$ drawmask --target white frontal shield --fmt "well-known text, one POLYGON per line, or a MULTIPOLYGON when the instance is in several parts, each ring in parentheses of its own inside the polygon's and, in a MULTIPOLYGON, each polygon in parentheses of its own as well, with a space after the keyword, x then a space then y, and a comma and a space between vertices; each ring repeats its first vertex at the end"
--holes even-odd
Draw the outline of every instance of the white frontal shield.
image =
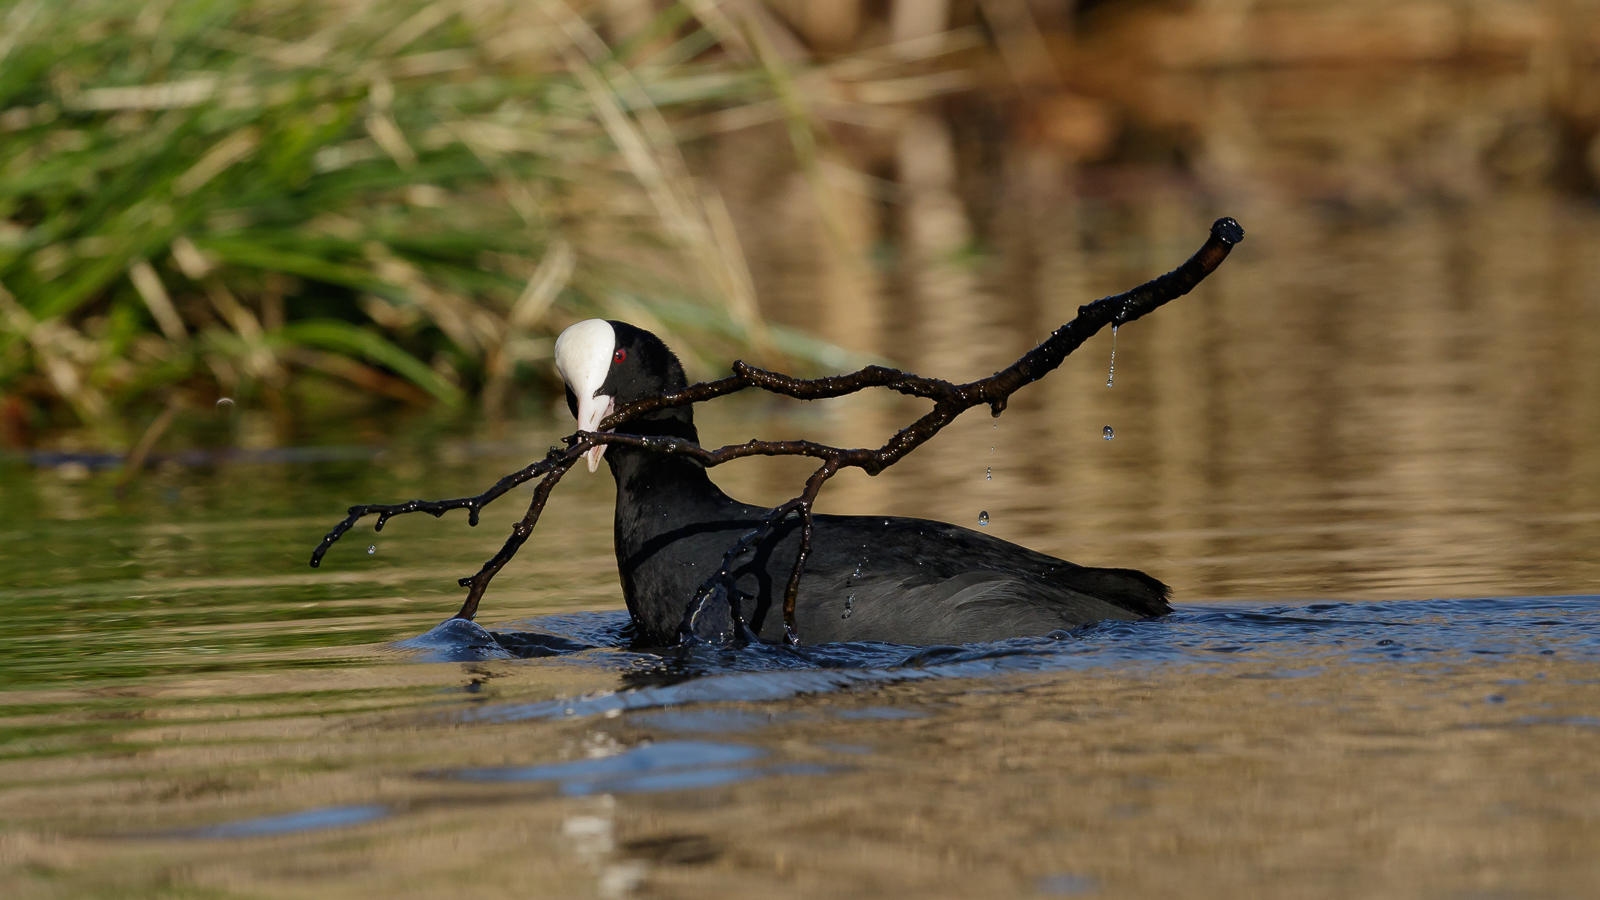
MULTIPOLYGON (((614 398, 599 393, 609 371, 615 349, 615 332, 609 322, 601 319, 592 319, 574 324, 562 332, 555 343, 555 361, 558 372, 565 383, 574 393, 577 403, 577 423, 580 430, 593 432, 604 418, 614 411, 614 398)), ((590 471, 595 472, 606 449, 605 445, 596 445, 586 452, 585 457, 590 471)))

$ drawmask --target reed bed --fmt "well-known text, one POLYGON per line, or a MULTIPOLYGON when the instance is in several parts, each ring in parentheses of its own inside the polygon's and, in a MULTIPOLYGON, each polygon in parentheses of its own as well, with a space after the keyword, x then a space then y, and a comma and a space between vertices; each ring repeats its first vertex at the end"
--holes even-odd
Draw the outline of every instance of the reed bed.
POLYGON ((11 415, 103 421, 128 409, 235 398, 291 407, 307 382, 408 402, 504 408, 516 385, 544 379, 554 333, 579 317, 624 317, 667 334, 688 332, 711 359, 741 350, 755 357, 826 358, 828 348, 761 321, 743 258, 718 197, 688 173, 674 135, 674 122, 743 106, 777 106, 774 76, 753 54, 722 53, 718 42, 738 37, 723 19, 706 28, 687 5, 670 7, 642 31, 612 45, 601 39, 582 6, 506 0, 23 0, 0 21, 0 387, 11 415))

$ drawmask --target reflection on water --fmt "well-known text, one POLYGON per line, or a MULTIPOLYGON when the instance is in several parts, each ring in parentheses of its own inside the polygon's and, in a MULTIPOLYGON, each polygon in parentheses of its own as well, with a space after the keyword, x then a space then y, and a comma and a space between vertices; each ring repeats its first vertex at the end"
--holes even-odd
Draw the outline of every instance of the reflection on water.
POLYGON ((762 750, 746 745, 688 741, 669 741, 643 745, 615 755, 571 762, 532 766, 467 769, 447 773, 447 777, 467 781, 494 782, 555 782, 563 796, 583 796, 604 793, 638 793, 713 787, 729 784, 759 775, 760 770, 743 765, 764 756, 762 750))
MULTIPOLYGON (((1186 184, 1162 164, 1086 166, 1023 141, 950 163, 970 122, 913 117, 884 161, 898 170, 901 193, 858 223, 896 248, 857 305, 897 327, 864 335, 839 327, 828 336, 927 375, 970 380, 1007 364, 1091 299, 1122 290, 1183 260, 1217 214, 1237 215, 1249 238, 1198 291, 1119 333, 1114 386, 1106 389, 1112 336, 1104 333, 1046 380, 1020 393, 998 423, 973 415, 878 480, 851 472, 823 501, 836 511, 907 513, 969 523, 988 510, 994 532, 1072 559, 1148 568, 1176 586, 1180 599, 1511 594, 1578 591, 1595 582, 1600 473, 1600 293, 1600 216, 1592 201, 1542 187, 1494 182, 1492 169, 1472 169, 1475 188, 1448 193, 1433 183, 1459 161, 1434 152, 1455 119, 1509 117, 1523 76, 1466 77, 1441 89, 1442 72, 1387 72, 1432 104, 1391 102, 1378 75, 1308 73, 1137 81, 1145 105, 1130 112, 1161 128, 1198 130, 1186 184), (1388 130, 1361 166, 1336 148, 1380 127, 1388 130), (1355 191, 1356 175, 1388 185, 1383 192, 1355 191), (978 189, 1004 200, 990 207, 966 201, 978 189), (1463 98, 1496 96, 1493 113, 1463 98), (1228 173, 1204 162, 1226 158, 1228 173)), ((808 323, 830 288, 824 275, 792 264, 804 216, 776 219, 755 187, 743 194, 757 281, 771 315, 808 323)), ((914 413, 911 402, 840 400, 825 421, 838 443, 877 444, 914 413)), ((783 146, 753 133, 738 138, 746 155, 783 146)), ((1481 147, 1461 157, 1483 166, 1481 147)))
MULTIPOLYGON (((425 659, 473 660, 548 657, 550 641, 566 641, 568 654, 585 654, 596 639, 616 652, 598 664, 623 672, 626 685, 643 670, 672 670, 671 685, 629 688, 533 703, 482 703, 446 715, 452 721, 473 723, 628 716, 624 724, 631 729, 666 733, 749 734, 774 725, 816 720, 806 714, 757 712, 714 704, 759 703, 875 685, 896 685, 933 678, 984 678, 1003 674, 1114 666, 1258 664, 1241 677, 1272 680, 1308 678, 1350 661, 1399 666, 1418 661, 1460 662, 1474 655, 1562 657, 1591 664, 1600 658, 1600 598, 1510 599, 1183 609, 1159 621, 1103 623, 1049 636, 958 647, 918 648, 874 644, 710 650, 669 655, 628 653, 625 613, 576 614, 529 621, 530 630, 494 634, 469 623, 447 622, 397 647, 420 650, 425 659)), ((814 764, 749 765, 769 754, 755 745, 667 739, 624 749, 613 743, 594 743, 579 760, 552 763, 448 769, 423 776, 463 782, 551 783, 562 796, 644 793, 716 787, 767 775, 831 774, 835 769, 814 764)), ((165 837, 254 837, 361 825, 391 814, 390 806, 367 805, 315 809, 169 832, 165 837)), ((848 721, 927 719, 929 713, 899 706, 856 706, 832 710, 831 718, 848 721)), ((1510 724, 1596 727, 1595 716, 1524 715, 1510 724)), ((1485 704, 1505 704, 1508 695, 1499 691, 1483 698, 1485 704)), ((1502 685, 1527 686, 1527 680, 1500 681, 1502 685)))
MULTIPOLYGON (((932 678, 957 678, 1128 665, 1212 665, 1245 659, 1278 667, 1271 677, 1297 677, 1347 662, 1461 662, 1477 656, 1555 656, 1591 662, 1600 661, 1600 597, 1563 597, 1308 604, 1303 606, 1206 606, 1180 609, 1156 621, 1107 621, 1049 635, 959 646, 916 647, 877 643, 851 643, 796 647, 758 645, 739 650, 697 646, 671 653, 627 651, 631 639, 626 612, 579 614, 523 623, 535 631, 490 632, 470 623, 449 620, 420 638, 400 642, 397 647, 419 650, 422 661, 455 661, 549 657, 551 643, 564 642, 575 659, 620 670, 625 689, 527 704, 479 704, 462 716, 471 721, 573 718, 708 702, 761 701, 932 678)), ((740 713, 718 712, 648 718, 668 730, 742 731, 753 723, 740 713)), ((873 707, 840 713, 844 718, 902 718, 919 716, 913 711, 873 707)))
POLYGON ((217 839, 262 837, 353 826, 377 820, 387 815, 389 811, 385 806, 365 805, 315 809, 282 815, 261 817, 192 829, 171 832, 164 836, 180 838, 210 838, 217 839))
MULTIPOLYGON (((574 474, 555 492, 538 532, 490 591, 481 625, 437 625, 521 512, 519 489, 467 527, 464 515, 398 517, 378 537, 359 529, 311 571, 308 552, 349 503, 473 494, 544 450, 567 426, 541 420, 481 433, 453 422, 337 422, 315 447, 174 453, 123 493, 88 435, 0 464, 0 883, 9 897, 960 896, 1581 896, 1599 879, 1595 757, 1600 748, 1600 556, 1600 216, 1592 205, 1495 171, 1516 93, 1439 73, 1320 80, 1293 73, 1233 78, 1177 77, 1121 86, 1148 158, 1084 166, 1045 142, 986 145, 962 109, 909 113, 893 133, 861 138, 870 193, 841 192, 831 213, 842 237, 877 249, 864 260, 839 252, 797 174, 767 161, 787 157, 781 132, 727 136, 716 166, 770 314, 928 375, 973 379, 1006 364, 1088 302, 1168 270, 1195 249, 1216 215, 1237 215, 1251 237, 1200 290, 1118 333, 1114 387, 1107 334, 993 418, 971 415, 881 477, 841 474, 822 497, 827 512, 916 514, 965 524, 1083 563, 1143 567, 1176 587, 1179 611, 1162 621, 1100 625, 1037 638, 947 649, 860 645, 650 654, 630 650, 610 542, 610 479, 574 474), (1460 101, 1392 104, 1363 120, 1375 90, 1460 101), (1451 156, 1448 133, 1487 142, 1451 156)), ((920 409, 904 398, 865 396, 809 405, 736 397, 700 414, 708 442, 805 435, 852 446, 879 443, 920 409)), ((772 503, 792 496, 808 468, 791 460, 739 463, 716 473, 732 494, 772 503)))

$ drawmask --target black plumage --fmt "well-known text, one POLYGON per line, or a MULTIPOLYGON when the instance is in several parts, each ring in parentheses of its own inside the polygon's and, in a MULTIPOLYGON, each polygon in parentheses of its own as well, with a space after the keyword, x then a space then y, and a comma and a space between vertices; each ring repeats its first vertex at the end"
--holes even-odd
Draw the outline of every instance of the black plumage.
MULTIPOLYGON (((1167 586, 1137 570, 1081 567, 960 526, 913 518, 816 515, 811 550, 797 596, 796 623, 803 642, 879 641, 921 645, 962 643, 1041 634, 1106 619, 1132 620, 1169 613, 1167 586)), ((758 524, 768 510, 730 498, 713 484, 700 462, 612 444, 604 456, 616 479, 615 548, 626 603, 645 643, 671 644, 698 588, 721 565, 725 551, 758 524)), ((741 614, 762 639, 776 642, 783 637, 782 595, 799 543, 799 518, 793 516, 735 569, 741 614)), ((612 399, 617 406, 687 386, 680 362, 655 335, 621 322, 610 322, 616 340, 609 368, 594 396, 612 399)), ((699 442, 690 405, 658 411, 627 422, 626 432, 643 435, 667 435, 699 442)), ((575 416, 580 408, 571 384, 566 392, 575 416)))

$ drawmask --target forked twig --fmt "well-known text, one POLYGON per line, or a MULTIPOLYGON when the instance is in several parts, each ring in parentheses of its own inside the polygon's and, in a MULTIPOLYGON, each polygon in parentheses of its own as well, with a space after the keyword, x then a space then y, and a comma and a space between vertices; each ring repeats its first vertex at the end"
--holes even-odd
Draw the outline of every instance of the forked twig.
POLYGON ((731 574, 737 560, 769 538, 790 514, 800 514, 800 545, 785 588, 783 608, 786 641, 798 644, 794 615, 799 584, 810 548, 814 503, 824 483, 843 468, 857 467, 874 476, 931 438, 962 413, 978 405, 988 405, 993 416, 1002 414, 1012 394, 1058 367, 1067 356, 1107 325, 1124 325, 1187 293, 1219 266, 1245 234, 1236 221, 1225 217, 1213 223, 1208 240, 1192 257, 1176 269, 1134 289, 1079 307, 1078 316, 1008 367, 988 377, 960 385, 875 365, 854 373, 806 380, 736 362, 731 376, 628 404, 601 422, 599 432, 580 431, 563 439, 567 449, 553 448, 544 459, 507 476, 481 495, 451 500, 356 506, 323 540, 312 554, 311 566, 318 566, 327 549, 364 516, 378 514, 377 531, 391 516, 420 511, 439 516, 452 509, 468 509, 469 524, 476 525, 482 508, 519 484, 543 475, 526 515, 514 527, 503 548, 474 575, 459 582, 470 591, 457 617, 472 620, 489 582, 527 540, 555 484, 586 450, 601 444, 615 444, 694 459, 708 468, 750 456, 809 456, 822 461, 799 496, 770 510, 759 525, 729 548, 720 567, 698 590, 685 617, 683 633, 692 635, 707 603, 735 600, 731 574), (934 408, 876 449, 835 447, 810 441, 750 441, 709 450, 681 438, 622 434, 613 430, 645 413, 709 400, 752 388, 804 400, 840 397, 876 386, 934 401, 934 408))

